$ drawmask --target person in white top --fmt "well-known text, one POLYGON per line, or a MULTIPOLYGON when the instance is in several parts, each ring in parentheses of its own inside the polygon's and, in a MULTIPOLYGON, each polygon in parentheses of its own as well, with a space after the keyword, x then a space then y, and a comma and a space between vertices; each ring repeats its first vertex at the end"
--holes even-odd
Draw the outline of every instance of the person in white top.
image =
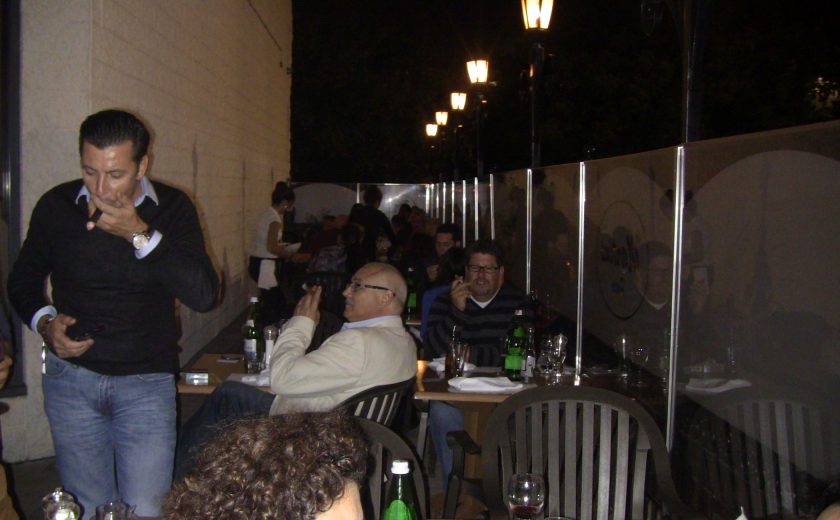
POLYGON ((283 241, 283 221, 285 213, 291 210, 294 205, 295 197, 294 191, 284 182, 278 182, 272 192, 271 205, 260 216, 257 222, 254 237, 250 251, 249 274, 256 283, 259 289, 264 311, 268 322, 273 322, 278 319, 286 303, 284 295, 277 278, 277 259, 288 259, 294 254, 283 241))

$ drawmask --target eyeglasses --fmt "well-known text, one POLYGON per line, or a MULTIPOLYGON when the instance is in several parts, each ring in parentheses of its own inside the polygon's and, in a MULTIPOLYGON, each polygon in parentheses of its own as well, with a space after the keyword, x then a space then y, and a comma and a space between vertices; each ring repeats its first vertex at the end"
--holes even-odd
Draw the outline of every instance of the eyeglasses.
POLYGON ((494 274, 501 269, 499 266, 491 266, 493 265, 482 266, 470 264, 466 267, 470 272, 475 273, 483 272, 489 274, 494 274))
POLYGON ((351 281, 345 286, 349 288, 354 293, 364 288, 376 290, 388 291, 393 293, 394 291, 386 287, 361 283, 353 281, 351 281))

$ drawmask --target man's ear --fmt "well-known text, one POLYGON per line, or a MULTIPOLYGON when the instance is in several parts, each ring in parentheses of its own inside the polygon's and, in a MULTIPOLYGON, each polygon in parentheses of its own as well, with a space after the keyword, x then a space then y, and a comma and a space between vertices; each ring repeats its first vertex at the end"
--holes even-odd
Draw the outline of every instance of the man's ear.
POLYGON ((143 177, 146 173, 148 167, 149 161, 149 157, 147 153, 141 160, 138 166, 138 179, 143 177))

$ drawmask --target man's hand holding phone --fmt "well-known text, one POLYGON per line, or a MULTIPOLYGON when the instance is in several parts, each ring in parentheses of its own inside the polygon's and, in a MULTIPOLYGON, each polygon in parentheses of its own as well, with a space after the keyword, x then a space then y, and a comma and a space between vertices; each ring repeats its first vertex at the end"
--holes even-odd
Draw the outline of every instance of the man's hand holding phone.
POLYGON ((51 346, 53 350, 59 357, 63 358, 78 357, 88 350, 94 343, 94 339, 90 336, 94 333, 92 332, 85 337, 85 331, 79 331, 74 333, 72 328, 69 332, 79 338, 78 340, 71 338, 68 334, 68 328, 76 324, 78 319, 63 314, 59 314, 41 330, 40 325, 38 328, 47 344, 51 346))

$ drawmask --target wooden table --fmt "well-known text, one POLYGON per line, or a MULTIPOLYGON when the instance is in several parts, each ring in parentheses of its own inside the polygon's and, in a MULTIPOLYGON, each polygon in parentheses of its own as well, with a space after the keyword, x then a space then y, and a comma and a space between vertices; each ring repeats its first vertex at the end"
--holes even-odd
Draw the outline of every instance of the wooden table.
MULTIPOLYGON (((427 374, 426 361, 418 361, 417 384, 414 399, 424 401, 443 401, 463 409, 465 413, 465 431, 480 445, 482 441, 484 427, 490 414, 496 406, 515 393, 473 393, 451 390, 446 379, 434 373, 427 374)), ((640 401, 651 412, 655 419, 660 419, 653 409, 665 404, 664 395, 651 384, 638 390, 629 387, 614 373, 599 375, 587 375, 576 379, 574 375, 566 375, 561 384, 600 387, 627 395, 640 401)), ((465 468, 466 476, 474 477, 480 475, 478 457, 468 455, 465 468)), ((541 386, 546 383, 541 379, 536 379, 530 386, 541 386)))
MULTIPOLYGON (((244 356, 241 354, 202 354, 190 368, 190 370, 207 370, 209 377, 209 383, 206 385, 192 385, 185 382, 184 372, 181 373, 177 386, 177 392, 184 394, 210 394, 220 384, 226 380, 232 374, 245 374, 245 369, 244 356), (236 357, 237 361, 222 361, 222 357, 236 357)), ((270 387, 255 387, 265 391, 270 392, 270 387)))

